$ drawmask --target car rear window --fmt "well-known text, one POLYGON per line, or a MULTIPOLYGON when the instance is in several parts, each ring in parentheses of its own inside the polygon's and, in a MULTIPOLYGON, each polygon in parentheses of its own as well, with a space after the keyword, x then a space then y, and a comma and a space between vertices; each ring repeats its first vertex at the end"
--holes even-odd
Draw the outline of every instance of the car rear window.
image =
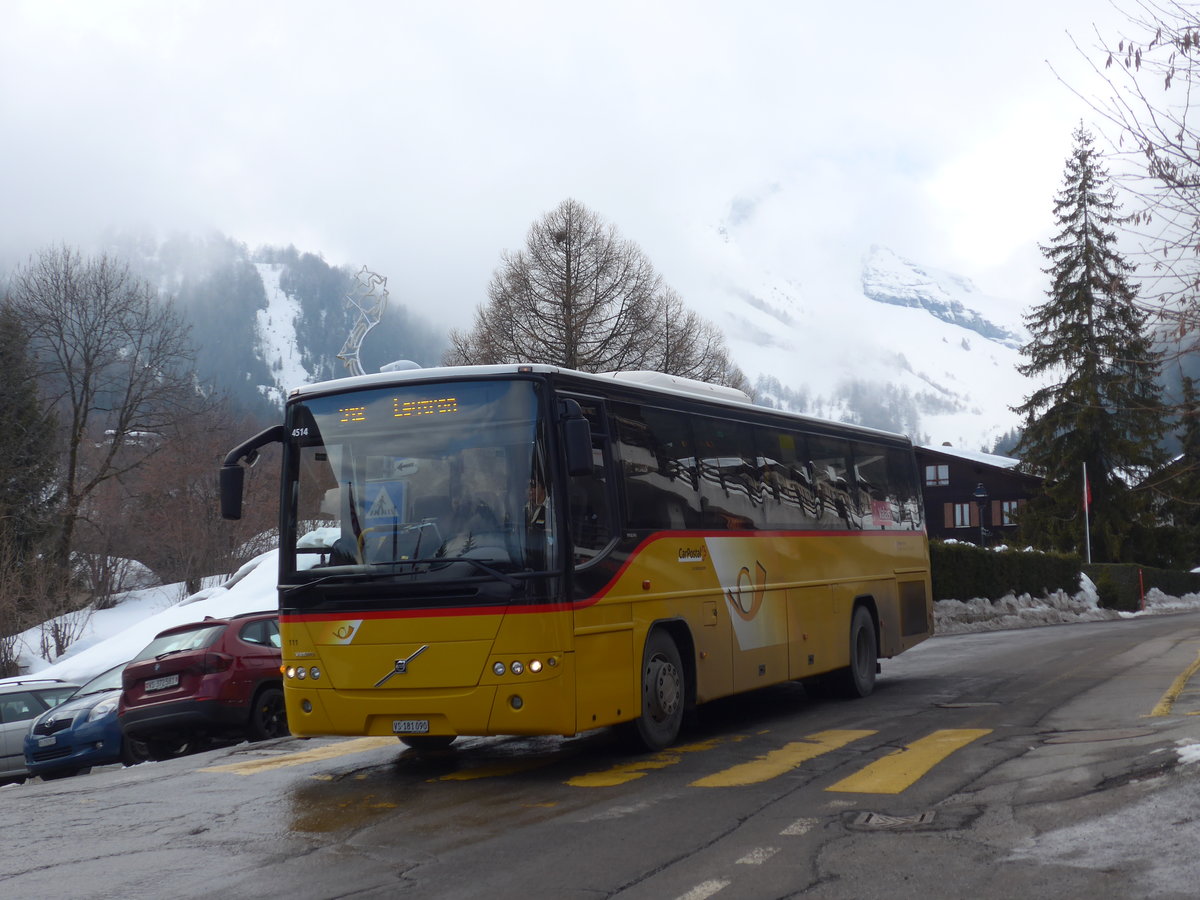
POLYGON ((190 630, 162 635, 156 638, 134 658, 133 662, 154 658, 165 654, 204 648, 214 644, 226 626, 222 624, 200 626, 190 630))

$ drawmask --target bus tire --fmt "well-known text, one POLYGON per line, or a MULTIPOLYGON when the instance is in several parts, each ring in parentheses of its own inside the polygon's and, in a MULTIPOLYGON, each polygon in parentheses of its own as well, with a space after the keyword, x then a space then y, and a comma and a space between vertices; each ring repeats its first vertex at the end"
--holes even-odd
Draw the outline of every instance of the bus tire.
POLYGON ((855 609, 851 622, 849 637, 850 665, 839 673, 839 686, 841 694, 852 699, 865 697, 872 693, 875 683, 878 660, 878 652, 873 618, 867 607, 859 604, 855 609))
POLYGON ((407 746, 419 752, 430 752, 448 749, 456 739, 456 735, 403 735, 398 739, 407 746))
POLYGON ((638 743, 647 750, 656 751, 671 745, 678 737, 683 719, 686 695, 686 676, 678 649, 672 637, 663 629, 653 629, 647 638, 643 654, 641 685, 641 713, 634 723, 634 730, 638 743))

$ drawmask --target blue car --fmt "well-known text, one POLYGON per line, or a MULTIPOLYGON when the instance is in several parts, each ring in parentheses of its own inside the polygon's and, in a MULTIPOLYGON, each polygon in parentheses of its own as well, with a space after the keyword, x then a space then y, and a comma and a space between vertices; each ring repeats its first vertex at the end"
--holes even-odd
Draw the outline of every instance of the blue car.
POLYGON ((25 761, 30 774, 48 780, 86 772, 93 766, 119 763, 134 765, 148 759, 145 744, 123 736, 117 713, 125 664, 121 664, 94 678, 82 686, 66 700, 37 718, 25 738, 25 761))

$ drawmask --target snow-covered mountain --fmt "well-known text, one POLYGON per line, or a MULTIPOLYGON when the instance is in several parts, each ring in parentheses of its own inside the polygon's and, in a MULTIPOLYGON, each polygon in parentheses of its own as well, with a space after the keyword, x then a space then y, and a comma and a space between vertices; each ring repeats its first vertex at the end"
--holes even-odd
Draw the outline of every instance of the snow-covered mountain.
POLYGON ((716 231, 712 276, 703 313, 722 329, 732 355, 756 388, 760 402, 809 414, 907 433, 920 443, 953 445, 970 449, 991 448, 997 439, 1020 423, 1010 407, 1021 404, 1032 389, 1032 383, 1017 372, 1021 347, 1029 338, 1011 301, 984 295, 966 278, 918 264, 882 247, 868 247, 856 269, 832 259, 769 269, 739 242, 738 230, 724 226, 716 231))

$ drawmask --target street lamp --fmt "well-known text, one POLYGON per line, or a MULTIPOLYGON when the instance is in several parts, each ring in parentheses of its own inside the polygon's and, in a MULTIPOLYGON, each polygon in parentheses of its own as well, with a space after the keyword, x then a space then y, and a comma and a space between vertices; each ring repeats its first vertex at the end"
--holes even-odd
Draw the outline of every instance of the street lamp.
POLYGON ((984 525, 984 513, 989 496, 986 488, 983 483, 978 483, 973 493, 973 497, 978 505, 979 509, 979 517, 980 535, 979 546, 983 548, 986 531, 984 525))

